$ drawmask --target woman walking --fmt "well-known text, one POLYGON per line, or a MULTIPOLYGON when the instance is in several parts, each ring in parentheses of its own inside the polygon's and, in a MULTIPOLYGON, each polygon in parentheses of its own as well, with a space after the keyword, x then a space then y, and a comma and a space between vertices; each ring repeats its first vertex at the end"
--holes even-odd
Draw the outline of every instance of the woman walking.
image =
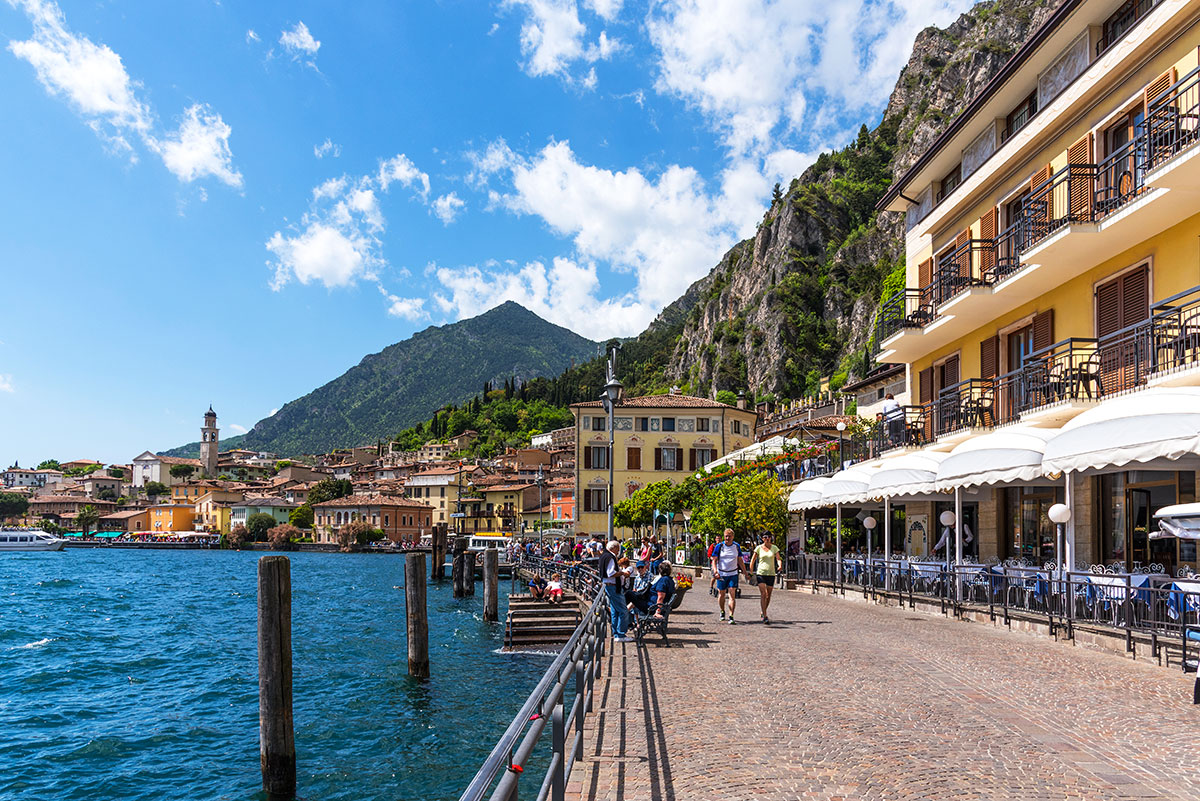
POLYGON ((781 574, 780 552, 778 548, 772 544, 772 535, 765 532, 762 536, 762 544, 756 547, 751 558, 750 570, 755 573, 760 595, 761 619, 763 623, 770 623, 767 613, 777 575, 781 574))

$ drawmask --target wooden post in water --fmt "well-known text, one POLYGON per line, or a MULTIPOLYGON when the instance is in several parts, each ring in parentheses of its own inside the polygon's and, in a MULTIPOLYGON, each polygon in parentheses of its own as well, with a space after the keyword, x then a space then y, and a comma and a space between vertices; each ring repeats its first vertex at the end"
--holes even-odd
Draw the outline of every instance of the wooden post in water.
POLYGON ((498 551, 494 548, 489 548, 483 552, 483 618, 485 622, 498 622, 498 551))
POLYGON ((260 723, 260 757, 263 791, 272 799, 294 797, 296 789, 296 762, 293 721, 290 564, 287 556, 273 555, 260 558, 258 565, 258 636, 260 723))
POLYGON ((444 579, 444 564, 446 552, 446 543, 447 533, 439 526, 434 529, 432 537, 432 556, 431 577, 440 582, 444 579))
POLYGON ((454 546, 452 565, 453 598, 462 598, 466 596, 466 580, 464 575, 466 564, 466 538, 456 538, 454 546))
POLYGON ((409 675, 418 678, 429 678, 430 672, 428 649, 428 626, 426 600, 425 555, 421 553, 411 553, 406 555, 405 573, 405 596, 407 629, 408 669, 409 675))
POLYGON ((467 550, 464 555, 466 561, 464 571, 464 591, 466 596, 474 596, 475 592, 475 574, 477 553, 473 551, 467 550))

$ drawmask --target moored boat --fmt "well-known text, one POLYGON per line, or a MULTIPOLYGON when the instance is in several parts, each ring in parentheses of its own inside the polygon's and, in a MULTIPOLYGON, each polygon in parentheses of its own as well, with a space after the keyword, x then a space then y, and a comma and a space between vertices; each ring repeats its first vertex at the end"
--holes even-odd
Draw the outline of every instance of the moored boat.
POLYGON ((0 529, 0 552, 19 551, 55 551, 62 550, 66 543, 65 539, 58 538, 42 530, 26 529, 0 529))

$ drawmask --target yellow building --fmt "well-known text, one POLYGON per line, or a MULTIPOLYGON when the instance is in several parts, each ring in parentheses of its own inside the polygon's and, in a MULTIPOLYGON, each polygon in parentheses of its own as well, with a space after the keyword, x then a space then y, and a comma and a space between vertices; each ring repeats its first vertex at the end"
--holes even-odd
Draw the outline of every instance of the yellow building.
POLYGON ((196 499, 193 507, 195 518, 196 529, 213 533, 228 534, 231 528, 230 517, 231 506, 244 500, 245 493, 241 491, 216 489, 211 489, 196 499))
POLYGON ((455 531, 452 515, 456 511, 459 488, 466 489, 474 476, 480 472, 477 466, 455 464, 436 465, 409 475, 405 483, 404 494, 406 498, 423 501, 433 508, 433 525, 444 531, 455 531))
MULTIPOLYGON (((756 412, 673 392, 667 395, 621 398, 614 411, 613 437, 615 454, 613 485, 614 503, 619 503, 644 486, 664 479, 678 483, 710 462, 753 442, 757 416, 756 412)), ((606 534, 608 522, 609 436, 607 416, 600 400, 572 405, 575 418, 576 488, 576 532, 582 534, 606 534)))
POLYGON ((169 503, 149 506, 149 529, 151 533, 188 532, 196 530, 196 513, 193 505, 169 503))
MULTIPOLYGON (((1023 557, 1040 564, 1055 555, 1055 532, 1045 513, 1055 501, 1066 501, 1074 513, 1067 532, 1075 563, 1197 565, 1195 542, 1149 539, 1155 509, 1195 500, 1196 472, 1189 446, 1142 447, 1164 430, 1154 410, 1171 403, 1200 411, 1200 394, 1186 388, 1200 385, 1200 16, 1195 2, 1067 0, 887 193, 879 206, 906 214, 906 287, 882 306, 876 327, 877 360, 907 365, 913 405, 906 408, 907 424, 882 445, 947 452, 992 430, 1031 429, 1046 442, 1043 475, 1021 482, 963 478, 955 487, 968 491, 960 516, 978 535, 967 549, 979 557, 1023 557), (1124 444, 1110 418, 1115 415, 1141 437, 1124 444)), ((928 529, 951 501, 906 501, 894 500, 928 529)))

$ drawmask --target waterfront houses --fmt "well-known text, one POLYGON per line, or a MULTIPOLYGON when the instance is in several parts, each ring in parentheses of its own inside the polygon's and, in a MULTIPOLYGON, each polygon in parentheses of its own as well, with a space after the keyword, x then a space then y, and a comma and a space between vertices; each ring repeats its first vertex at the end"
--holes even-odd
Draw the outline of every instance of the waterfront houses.
POLYGON ((744 401, 736 408, 708 399, 684 395, 673 389, 668 395, 621 398, 614 409, 614 456, 609 450, 608 418, 600 400, 571 405, 575 420, 575 457, 578 468, 575 475, 576 532, 589 534, 604 534, 607 530, 609 502, 617 503, 648 484, 666 479, 677 483, 714 460, 753 443, 758 413, 744 408, 744 401), (608 497, 610 462, 612 458, 614 499, 608 497))
POLYGON ((339 529, 352 522, 360 521, 382 531, 390 542, 418 542, 432 533, 433 508, 424 502, 374 493, 370 494, 356 494, 313 505, 315 521, 316 540, 322 542, 336 542, 339 529))
POLYGON ((232 526, 245 525, 250 516, 261 513, 271 515, 279 526, 288 523, 290 513, 300 505, 278 497, 248 497, 243 500, 232 504, 230 508, 229 524, 232 526))

